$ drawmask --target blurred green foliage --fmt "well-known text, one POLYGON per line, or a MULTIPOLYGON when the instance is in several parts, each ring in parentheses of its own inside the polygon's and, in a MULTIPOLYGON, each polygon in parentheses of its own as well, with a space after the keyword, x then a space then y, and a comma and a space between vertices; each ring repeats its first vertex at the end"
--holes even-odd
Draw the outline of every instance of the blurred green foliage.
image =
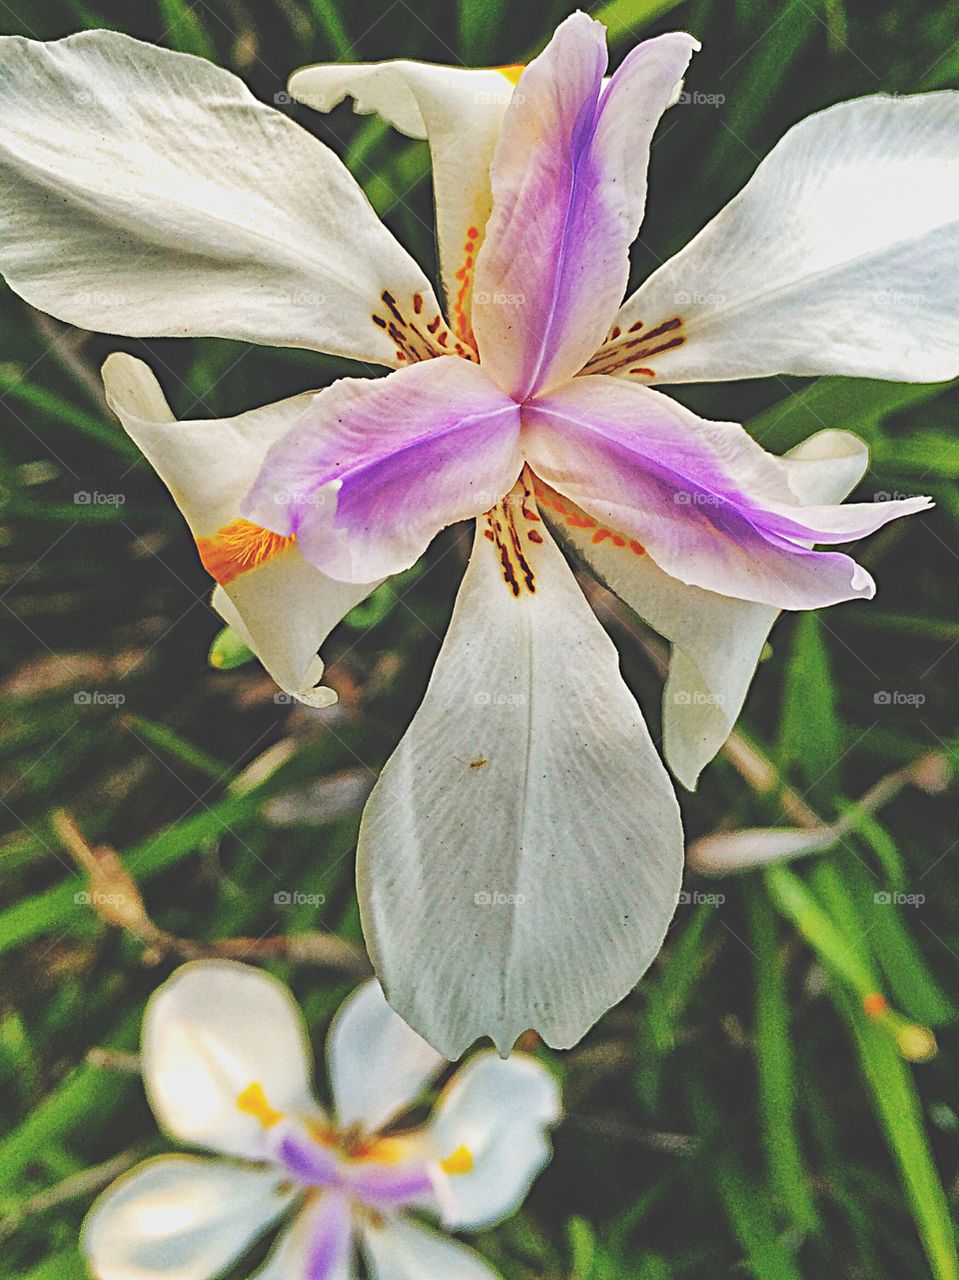
MULTIPOLYGON (((273 685, 256 666, 210 668, 206 656, 220 626, 208 606, 208 584, 174 504, 104 409, 95 373, 106 352, 122 346, 150 360, 180 412, 224 414, 326 383, 350 370, 345 362, 224 342, 126 342, 61 330, 3 291, 0 364, 3 656, 0 805, 8 822, 0 857, 0 1252, 3 1275, 64 1280, 84 1274, 74 1241, 90 1195, 84 1171, 129 1150, 161 1149, 135 1076, 85 1062, 91 1047, 135 1050, 141 1003, 171 968, 74 899, 82 887, 50 822, 53 809, 67 807, 91 840, 118 847, 160 926, 194 938, 263 937, 317 927, 360 941, 351 869, 359 806, 335 785, 373 775, 406 727, 428 678, 465 556, 454 530, 429 551, 430 573, 413 571, 340 627, 327 649, 342 706, 319 714, 275 702, 273 685), (325 894, 321 921, 312 907, 277 909, 275 891, 325 894), (238 787, 230 783, 270 747, 279 765, 238 787), (122 493, 123 504, 77 503, 77 492, 122 493), (331 784, 304 802, 295 794, 320 780, 331 784)), ((959 1044, 952 1001, 959 948, 954 805, 908 791, 818 860, 692 889, 723 896, 682 905, 662 957, 640 988, 569 1055, 548 1055, 566 1081, 568 1117, 556 1136, 556 1157, 522 1214, 479 1242, 509 1280, 715 1280, 719 1277, 956 1280, 955 1183, 959 1153, 959 1044), (912 1022, 934 1027, 941 1051, 922 1066, 904 1062, 897 1035, 912 1022), (862 998, 881 992, 894 1011, 887 1020, 867 1017, 862 998), (881 899, 892 891, 924 898, 902 908, 881 899)), ((870 440, 874 462, 860 493, 931 491, 935 513, 888 529, 866 546, 864 560, 880 581, 879 601, 780 622, 746 708, 743 733, 821 816, 832 820, 879 777, 935 749, 954 762, 957 724, 959 455, 954 388, 774 379, 763 383, 681 389, 682 399, 708 416, 746 421, 765 446, 781 451, 822 426, 853 428, 870 440), (922 705, 876 702, 883 690, 922 694, 922 705)), ((634 257, 637 278, 677 248, 734 193, 786 127, 815 109, 853 95, 953 87, 959 77, 959 9, 911 0, 610 0, 593 11, 610 26, 615 61, 637 36, 682 24, 704 41, 688 84, 721 103, 677 106, 661 128, 652 154, 650 215, 634 257)), ((229 65, 271 102, 294 67, 311 61, 406 56, 467 63, 512 63, 538 49, 571 3, 488 0, 142 0, 12 0, 1 7, 4 30, 49 39, 81 27, 110 26, 229 65)), ((284 106, 344 156, 389 227, 434 272, 427 150, 340 106, 328 119, 284 106)), ((721 757, 683 807, 689 833, 784 822, 779 785, 756 791, 721 757)), ((304 966, 276 965, 302 998, 317 1041, 350 980, 304 966)), ((660 684, 642 647, 622 630, 623 667, 655 729, 660 684)))

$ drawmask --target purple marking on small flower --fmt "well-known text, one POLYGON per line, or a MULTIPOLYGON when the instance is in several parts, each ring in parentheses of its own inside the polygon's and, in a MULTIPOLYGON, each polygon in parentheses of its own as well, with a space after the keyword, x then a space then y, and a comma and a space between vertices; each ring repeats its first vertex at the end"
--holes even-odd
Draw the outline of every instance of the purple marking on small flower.
POLYGON ((331 1193, 324 1196, 311 1215, 308 1227, 311 1239, 307 1253, 305 1280, 332 1280, 345 1271, 344 1265, 351 1246, 352 1230, 349 1204, 342 1195, 331 1193))
POLYGON ((428 1172, 423 1166, 410 1166, 391 1168, 372 1165, 343 1170, 343 1183, 355 1195, 369 1204, 387 1207, 394 1207, 413 1202, 433 1194, 434 1188, 428 1172))
POLYGON ((311 1185, 324 1186, 334 1184, 337 1179, 338 1160, 334 1154, 313 1143, 294 1134, 288 1134, 282 1138, 279 1147, 279 1159, 283 1168, 299 1181, 311 1185))

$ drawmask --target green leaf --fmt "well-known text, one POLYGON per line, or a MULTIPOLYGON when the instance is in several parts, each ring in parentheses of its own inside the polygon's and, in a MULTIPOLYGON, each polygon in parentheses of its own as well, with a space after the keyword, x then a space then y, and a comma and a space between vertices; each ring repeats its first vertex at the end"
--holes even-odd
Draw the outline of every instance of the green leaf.
POLYGON ((233 670, 250 662, 255 658, 255 654, 230 627, 226 626, 215 637, 210 647, 208 657, 209 665, 218 670, 233 670))
POLYGON ((767 1200, 747 1177, 736 1156, 728 1149, 717 1154, 716 1179, 731 1227, 743 1250, 747 1267, 756 1280, 803 1280, 792 1252, 777 1231, 771 1216, 767 1200))
POLYGON ((953 384, 947 383, 922 383, 912 384, 848 378, 822 378, 789 395, 747 423, 750 433, 770 451, 782 452, 814 433, 825 428, 844 429, 860 434, 872 444, 880 426, 892 413, 933 400, 953 384))
POLYGON ((841 732, 836 710, 836 694, 830 667, 829 655, 823 637, 823 624, 818 614, 810 611, 799 614, 794 627, 791 651, 787 665, 783 707, 780 719, 778 755, 782 765, 795 770, 816 800, 831 798, 836 788, 835 767, 842 753, 841 732))
POLYGON ((896 1162, 935 1280, 959 1280, 959 1265, 954 1228, 945 1192, 933 1158, 911 1069, 901 1058, 894 1044, 877 1023, 870 1021, 841 988, 832 993, 845 1014, 858 1048, 863 1070, 871 1089, 875 1110, 896 1162))
POLYGON ((759 1084, 759 1104, 768 1166, 781 1208, 796 1229, 804 1233, 817 1231, 820 1225, 802 1152, 798 1124, 798 1090, 784 959, 777 936, 776 919, 765 896, 754 883, 747 886, 751 928, 751 945, 756 957, 756 1006, 753 1041, 759 1084))
POLYGON ((161 39, 165 38, 174 49, 213 61, 217 61, 217 52, 214 42, 205 28, 194 7, 185 0, 158 0, 158 5, 165 30, 161 39))

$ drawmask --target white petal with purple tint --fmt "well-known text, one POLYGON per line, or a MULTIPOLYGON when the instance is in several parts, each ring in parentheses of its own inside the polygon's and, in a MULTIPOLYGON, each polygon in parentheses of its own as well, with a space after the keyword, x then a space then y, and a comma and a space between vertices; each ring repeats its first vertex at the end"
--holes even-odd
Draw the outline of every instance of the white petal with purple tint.
POLYGON ((335 1192, 326 1192, 317 1201, 304 1208, 279 1238, 265 1265, 252 1276, 250 1280, 355 1280, 353 1233, 349 1204, 343 1196, 335 1192))
MULTIPOLYGON (((262 466, 269 447, 288 432, 308 411, 316 393, 303 394, 229 419, 176 421, 149 366, 124 353, 110 355, 101 370, 108 404, 170 490, 199 544, 215 546, 220 533, 237 523, 242 502, 262 466)), ((374 589, 377 583, 344 584, 329 578, 307 563, 296 546, 289 546, 271 558, 235 574, 214 590, 212 604, 249 646, 283 690, 304 701, 319 706, 336 700, 332 690, 318 686, 324 670, 316 650, 342 618, 374 589)))
POLYGON ((561 24, 544 52, 528 66, 507 111, 491 171, 494 207, 476 266, 473 325, 483 364, 500 385, 520 399, 558 384, 578 372, 602 341, 627 285, 630 247, 643 216, 649 144, 658 120, 673 99, 697 42, 692 37, 675 33, 645 42, 631 52, 603 90, 607 59, 604 27, 580 11, 561 24))
POLYGON ((415 562, 442 528, 486 511, 514 485, 523 464, 519 448, 519 409, 475 364, 454 356, 424 361, 380 379, 343 379, 317 395, 310 409, 289 433, 273 446, 243 511, 253 520, 282 534, 295 534, 302 554, 321 571, 343 581, 362 583, 400 572, 415 562))
POLYGON ((871 576, 845 553, 811 551, 809 543, 845 541, 872 531, 894 518, 926 509, 930 500, 918 498, 886 503, 802 507, 789 485, 786 464, 763 451, 737 424, 704 421, 657 391, 611 377, 580 377, 557 391, 523 406, 523 449, 535 474, 609 528, 640 542, 659 567, 680 581, 724 595, 785 608, 813 608, 875 593, 871 576))

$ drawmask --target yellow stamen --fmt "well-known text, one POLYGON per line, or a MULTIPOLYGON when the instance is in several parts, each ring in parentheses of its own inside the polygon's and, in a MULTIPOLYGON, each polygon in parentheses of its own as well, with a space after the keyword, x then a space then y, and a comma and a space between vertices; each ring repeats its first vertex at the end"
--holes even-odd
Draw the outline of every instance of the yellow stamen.
POLYGON ((283 1113, 274 1109, 267 1100, 264 1089, 261 1083, 253 1082, 237 1097, 236 1103, 237 1107, 241 1112, 253 1116, 266 1129, 271 1128, 283 1118, 283 1113))
POLYGON ((283 536, 240 517, 217 530, 213 537, 197 539, 197 548, 204 567, 219 584, 226 585, 242 574, 261 565, 286 550, 295 543, 295 535, 283 536))
POLYGON ((474 1161, 472 1153, 465 1145, 461 1145, 448 1156, 440 1162, 442 1170, 446 1173, 452 1175, 465 1174, 471 1172, 474 1166, 474 1161))
POLYGON ((516 85, 525 69, 525 64, 513 64, 492 68, 497 71, 513 84, 516 85))

